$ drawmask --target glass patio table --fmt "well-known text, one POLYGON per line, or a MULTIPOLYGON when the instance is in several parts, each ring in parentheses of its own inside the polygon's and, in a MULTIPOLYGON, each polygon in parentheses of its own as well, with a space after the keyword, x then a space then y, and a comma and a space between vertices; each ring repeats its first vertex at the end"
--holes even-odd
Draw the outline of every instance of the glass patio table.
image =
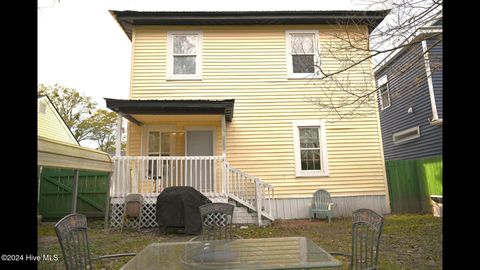
POLYGON ((180 242, 162 243, 154 243, 146 247, 125 265, 121 268, 124 270, 139 269, 300 269, 337 267, 341 265, 339 261, 309 239, 304 237, 282 237, 280 238, 268 238, 246 239, 180 242))

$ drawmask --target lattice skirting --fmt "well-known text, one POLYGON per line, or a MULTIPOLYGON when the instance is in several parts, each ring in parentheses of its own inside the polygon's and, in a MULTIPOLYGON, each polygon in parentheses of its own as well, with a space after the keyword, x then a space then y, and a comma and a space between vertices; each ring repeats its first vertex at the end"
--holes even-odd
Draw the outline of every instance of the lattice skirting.
MULTIPOLYGON (((156 201, 157 197, 144 197, 145 202, 142 207, 142 219, 136 218, 130 218, 126 219, 125 224, 125 228, 138 228, 138 224, 140 221, 140 228, 149 228, 158 227, 156 220, 156 201)), ((118 198, 111 198, 110 205, 110 228, 120 228, 122 225, 122 218, 124 209, 124 197, 118 198)))
MULTIPOLYGON (((140 228, 153 228, 158 227, 156 220, 156 203, 157 197, 149 197, 145 196, 144 198, 145 202, 142 207, 142 219, 140 220, 137 218, 130 218, 126 219, 124 228, 138 228, 138 224, 140 221, 140 228)), ((110 228, 121 228, 122 224, 122 219, 124 208, 124 197, 113 197, 110 201, 110 228)), ((239 209, 239 207, 235 207, 235 210, 233 219, 233 223, 244 224, 252 223, 256 223, 256 213, 246 214, 247 213, 246 209, 239 209), (245 212, 243 216, 238 213, 242 212, 241 213, 245 212), (244 215, 249 215, 248 218, 244 215)), ((213 202, 226 202, 228 201, 227 197, 222 197, 221 195, 217 194, 212 195, 208 194, 209 199, 213 202)))

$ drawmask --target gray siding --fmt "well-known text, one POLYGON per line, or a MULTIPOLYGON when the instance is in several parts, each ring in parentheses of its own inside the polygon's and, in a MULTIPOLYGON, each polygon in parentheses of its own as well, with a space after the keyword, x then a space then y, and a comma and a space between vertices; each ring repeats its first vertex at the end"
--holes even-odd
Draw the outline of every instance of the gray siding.
POLYGON ((434 38, 427 40, 427 47, 430 48, 434 46, 429 52, 429 57, 432 74, 432 78, 434 89, 435 99, 437 110, 438 116, 441 120, 443 117, 443 74, 442 65, 443 65, 442 61, 443 57, 442 58, 443 52, 443 43, 437 38, 434 38))
POLYGON ((385 160, 402 159, 412 159, 437 155, 442 155, 442 127, 431 125, 432 113, 429 91, 426 75, 425 63, 421 44, 417 44, 409 48, 404 50, 385 67, 377 71, 374 78, 378 79, 387 73, 391 102, 391 106, 383 110, 380 110, 380 117, 385 160), (393 134, 416 126, 420 127, 420 137, 406 142, 395 144, 393 142, 393 134), (409 107, 413 108, 413 113, 408 113, 409 107))
MULTIPOLYGON (((362 208, 367 208, 382 214, 388 214, 389 212, 386 201, 385 196, 378 195, 380 196, 359 196, 337 197, 332 197, 332 202, 336 203, 333 209, 333 217, 346 217, 350 216, 354 210, 362 208)), ((277 214, 276 214, 275 218, 280 219, 302 219, 309 218, 309 207, 311 202, 311 198, 293 198, 291 199, 276 199, 277 214)))

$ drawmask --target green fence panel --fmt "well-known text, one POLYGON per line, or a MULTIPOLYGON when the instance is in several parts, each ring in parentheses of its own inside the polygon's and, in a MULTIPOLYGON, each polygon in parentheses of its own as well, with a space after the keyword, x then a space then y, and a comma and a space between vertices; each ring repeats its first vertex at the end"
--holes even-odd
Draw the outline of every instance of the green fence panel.
MULTIPOLYGON (((72 199, 72 188, 74 173, 74 169, 43 168, 41 175, 40 190, 39 211, 42 216, 46 218, 57 218, 62 217, 71 213, 72 199)), ((107 198, 107 192, 109 187, 108 182, 109 174, 104 172, 86 171, 79 171, 78 185, 77 212, 85 215, 88 217, 103 217, 105 212, 105 205, 107 198)))
POLYGON ((443 195, 443 189, 442 180, 443 174, 442 167, 443 169, 442 157, 431 157, 433 158, 417 159, 417 169, 419 180, 419 184, 421 191, 421 199, 420 197, 423 212, 432 212, 432 204, 430 199, 430 195, 443 195))
POLYGON ((390 200, 392 213, 408 213, 431 212, 432 208, 429 195, 443 195, 443 189, 442 181, 443 177, 443 164, 441 156, 434 157, 412 160, 394 160, 386 161, 387 179, 389 190, 390 200))
POLYGON ((411 168, 416 168, 416 162, 411 160, 402 160, 398 161, 387 161, 386 165, 391 206, 392 213, 413 213, 421 211, 420 192, 417 180, 418 182, 417 170, 411 168))

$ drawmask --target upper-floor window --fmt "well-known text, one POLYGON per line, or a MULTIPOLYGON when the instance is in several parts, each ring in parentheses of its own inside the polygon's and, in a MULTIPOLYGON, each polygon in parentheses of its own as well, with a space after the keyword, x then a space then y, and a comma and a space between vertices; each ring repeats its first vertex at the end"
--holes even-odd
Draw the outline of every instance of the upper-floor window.
POLYGON ((197 79, 201 79, 202 63, 202 32, 180 31, 173 32, 168 32, 168 49, 167 72, 167 79, 177 79, 182 80, 197 79))
POLYGON ((387 75, 383 75, 378 81, 377 79, 377 84, 379 93, 380 101, 380 105, 382 110, 389 107, 391 104, 388 84, 387 75))
POLYGON ((296 31, 286 31, 288 76, 290 78, 311 78, 318 70, 319 61, 318 40, 318 31, 314 30, 296 31))
POLYGON ((321 176, 328 176, 328 163, 326 145, 325 125, 324 121, 310 120, 304 121, 297 121, 293 123, 294 141, 295 164, 296 170, 296 176, 305 177, 312 176, 310 177, 321 176))

